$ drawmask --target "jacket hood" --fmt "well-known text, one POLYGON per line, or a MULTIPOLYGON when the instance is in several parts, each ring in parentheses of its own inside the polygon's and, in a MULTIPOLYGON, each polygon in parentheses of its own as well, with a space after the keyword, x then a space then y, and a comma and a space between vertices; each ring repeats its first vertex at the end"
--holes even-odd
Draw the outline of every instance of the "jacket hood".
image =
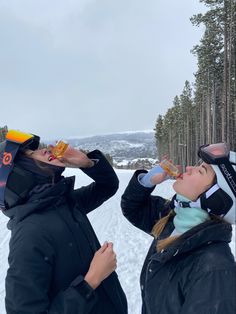
POLYGON ((63 196, 69 192, 73 190, 75 179, 75 177, 69 177, 63 179, 54 185, 48 188, 40 193, 34 194, 28 199, 26 203, 13 207, 10 209, 2 211, 4 215, 10 218, 10 219, 7 225, 8 229, 12 230, 15 225, 19 222, 23 220, 28 216, 34 212, 42 211, 56 203, 60 203, 64 199, 63 196))
POLYGON ((160 252, 155 253, 151 258, 163 263, 167 262, 169 260, 174 257, 197 249, 215 242, 223 242, 230 243, 232 236, 232 228, 231 224, 223 221, 209 220, 194 227, 188 231, 183 234, 175 241, 168 247, 160 252))

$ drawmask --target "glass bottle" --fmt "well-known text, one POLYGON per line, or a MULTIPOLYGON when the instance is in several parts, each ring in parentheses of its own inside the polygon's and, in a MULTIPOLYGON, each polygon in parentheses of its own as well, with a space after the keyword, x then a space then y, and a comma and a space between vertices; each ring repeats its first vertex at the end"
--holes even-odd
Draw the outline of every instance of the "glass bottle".
POLYGON ((178 177, 176 176, 180 175, 179 170, 175 165, 168 160, 166 159, 165 159, 160 162, 160 165, 163 169, 164 170, 172 177, 178 177))
POLYGON ((66 141, 62 140, 60 140, 56 143, 55 148, 54 146, 51 151, 52 157, 51 155, 52 159, 59 158, 63 157, 64 154, 69 145, 66 141))

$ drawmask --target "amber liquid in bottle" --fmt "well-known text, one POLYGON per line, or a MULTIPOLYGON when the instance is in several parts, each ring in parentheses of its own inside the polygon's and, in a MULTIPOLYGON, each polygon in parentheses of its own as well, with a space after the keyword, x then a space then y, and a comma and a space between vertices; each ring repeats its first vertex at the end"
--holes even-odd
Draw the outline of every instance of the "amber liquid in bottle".
POLYGON ((180 175, 178 168, 172 163, 166 159, 165 159, 160 162, 160 166, 172 177, 176 177, 180 175))
POLYGON ((58 141, 56 145, 52 150, 51 152, 53 157, 56 158, 64 157, 63 156, 66 150, 69 145, 69 144, 61 140, 59 141, 58 141))

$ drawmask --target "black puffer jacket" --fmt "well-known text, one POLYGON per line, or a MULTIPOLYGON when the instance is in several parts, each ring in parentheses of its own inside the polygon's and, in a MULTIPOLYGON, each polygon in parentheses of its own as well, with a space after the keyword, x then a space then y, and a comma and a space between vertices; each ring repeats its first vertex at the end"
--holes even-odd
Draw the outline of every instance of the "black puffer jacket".
MULTIPOLYGON (((142 314, 231 314, 236 313, 236 269, 235 262, 228 243, 231 241, 232 233, 232 228, 230 224, 211 220, 197 226, 185 233, 168 248, 159 253, 156 250, 157 240, 154 240, 150 248, 143 266, 140 279, 143 303, 142 314)), ((150 233, 156 221, 167 214, 170 209, 170 202, 160 197, 150 195, 153 189, 146 188, 139 184, 137 176, 141 171, 137 171, 131 180, 123 195, 121 204, 123 213, 128 220, 137 227, 145 232, 150 233)), ((167 225, 162 233, 160 238, 165 238, 169 236, 174 229, 173 221, 170 221, 167 225)))
POLYGON ((118 280, 117 274, 114 272, 94 291, 84 282, 84 277, 88 270, 94 254, 100 247, 98 240, 86 215, 112 196, 118 189, 118 179, 113 169, 99 151, 95 151, 88 154, 89 158, 99 159, 98 163, 91 168, 81 169, 95 181, 87 186, 74 190, 74 177, 63 179, 58 183, 44 192, 35 195, 25 204, 8 210, 4 213, 11 218, 8 224, 12 232, 10 243, 9 264, 6 280, 6 306, 7 314, 113 314, 127 314, 126 298, 118 280))

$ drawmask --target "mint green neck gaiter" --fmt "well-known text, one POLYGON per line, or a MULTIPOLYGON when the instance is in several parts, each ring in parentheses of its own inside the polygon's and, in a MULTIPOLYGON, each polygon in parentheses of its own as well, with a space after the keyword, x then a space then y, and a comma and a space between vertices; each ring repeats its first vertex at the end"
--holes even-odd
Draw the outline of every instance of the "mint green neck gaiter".
MULTIPOLYGON (((210 219, 209 214, 204 210, 200 208, 196 208, 188 207, 190 208, 175 207, 174 210, 176 214, 173 221, 175 228, 177 233, 181 234, 189 230, 195 226, 206 221, 210 219)), ((176 200, 186 202, 190 201, 190 200, 183 196, 179 194, 176 195, 176 200)))

